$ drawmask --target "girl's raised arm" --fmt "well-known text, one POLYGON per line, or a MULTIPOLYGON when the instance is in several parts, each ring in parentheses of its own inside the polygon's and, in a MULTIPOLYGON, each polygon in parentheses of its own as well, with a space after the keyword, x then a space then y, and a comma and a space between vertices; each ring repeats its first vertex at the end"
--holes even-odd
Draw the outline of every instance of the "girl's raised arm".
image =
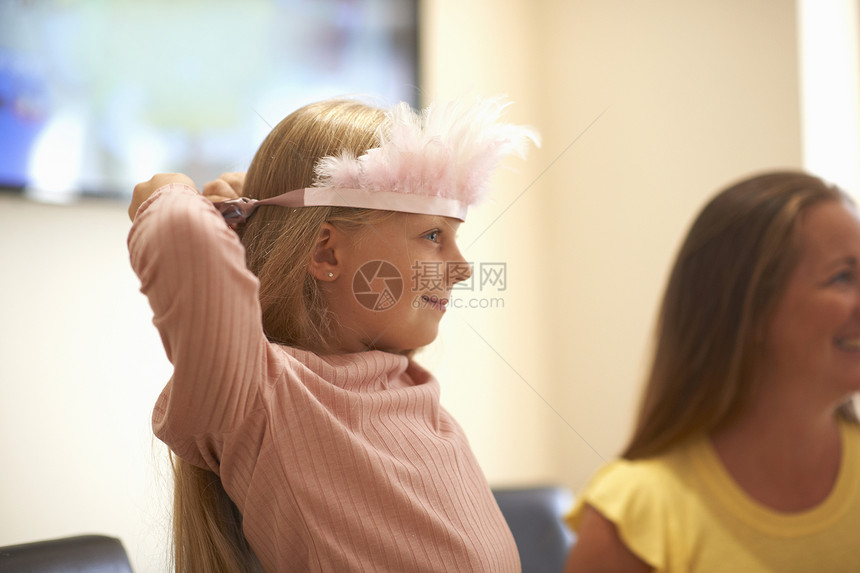
POLYGON ((256 381, 265 377, 267 344, 262 328, 257 279, 246 267, 244 249, 239 240, 207 198, 197 192, 186 176, 162 175, 136 187, 133 203, 140 201, 128 241, 132 266, 141 280, 141 291, 148 297, 168 358, 174 366, 174 374, 155 408, 154 423, 157 434, 179 453, 188 456, 203 448, 202 442, 236 427, 256 404, 256 381), (171 436, 183 436, 184 444, 176 443, 171 436))
POLYGON ((137 184, 134 189, 132 199, 128 211, 130 219, 134 221, 138 210, 143 203, 159 188, 172 183, 184 184, 194 188, 194 183, 188 176, 178 173, 167 173, 163 174, 156 174, 150 180, 137 184))

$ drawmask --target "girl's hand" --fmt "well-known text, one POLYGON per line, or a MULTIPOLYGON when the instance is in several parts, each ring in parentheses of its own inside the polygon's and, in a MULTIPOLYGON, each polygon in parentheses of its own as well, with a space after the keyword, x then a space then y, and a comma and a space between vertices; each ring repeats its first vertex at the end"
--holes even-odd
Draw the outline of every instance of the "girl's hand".
POLYGON ((194 188, 194 183, 188 176, 178 173, 170 173, 166 174, 156 174, 149 180, 136 185, 133 192, 133 196, 128 211, 130 219, 134 221, 135 216, 141 204, 149 198, 158 188, 171 183, 179 183, 186 184, 194 188))
POLYGON ((202 194, 207 198, 214 203, 218 202, 242 197, 245 176, 245 172, 229 172, 221 175, 216 179, 207 183, 203 187, 202 194))

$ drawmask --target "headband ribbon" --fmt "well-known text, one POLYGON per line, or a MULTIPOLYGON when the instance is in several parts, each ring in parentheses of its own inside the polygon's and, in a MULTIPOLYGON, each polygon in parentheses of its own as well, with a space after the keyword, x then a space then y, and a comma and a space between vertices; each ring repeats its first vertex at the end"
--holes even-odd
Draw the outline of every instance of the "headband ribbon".
POLYGON ((311 206, 330 206, 362 208, 444 216, 458 219, 464 222, 468 205, 456 199, 441 197, 414 195, 385 191, 369 192, 362 189, 311 187, 291 191, 271 198, 260 200, 244 197, 218 202, 213 205, 220 211, 228 225, 234 229, 249 218, 256 210, 258 206, 267 205, 295 208, 311 206))
POLYGON ((487 184, 492 173, 505 155, 514 154, 524 158, 528 142, 539 145, 539 135, 531 128, 499 122, 501 115, 509 103, 501 98, 473 98, 452 101, 440 106, 429 106, 419 113, 403 102, 386 112, 387 119, 377 130, 379 146, 368 150, 358 157, 347 152, 321 158, 314 167, 316 178, 312 187, 293 190, 269 199, 257 200, 243 197, 215 204, 233 229, 252 215, 258 206, 269 205, 297 208, 309 206, 335 206, 384 210, 451 217, 464 221, 468 207, 480 201, 488 192, 487 184))

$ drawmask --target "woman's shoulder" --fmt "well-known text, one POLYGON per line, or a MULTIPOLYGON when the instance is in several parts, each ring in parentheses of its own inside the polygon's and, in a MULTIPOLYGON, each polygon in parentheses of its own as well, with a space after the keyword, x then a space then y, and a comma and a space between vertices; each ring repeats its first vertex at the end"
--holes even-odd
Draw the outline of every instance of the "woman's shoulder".
POLYGON ((598 489, 627 490, 631 495, 641 491, 647 491, 649 495, 653 495, 663 490, 673 491, 681 477, 678 472, 683 469, 683 464, 679 463, 677 453, 665 455, 657 457, 633 460, 623 459, 617 459, 607 464, 596 473, 589 487, 598 489))
POLYGON ((842 435, 847 439, 849 446, 860 448, 860 422, 846 421, 842 421, 840 424, 842 435))
POLYGON ((616 459, 606 464, 597 471, 591 481, 589 487, 595 487, 600 484, 609 487, 635 490, 644 488, 652 492, 661 489, 673 489, 677 481, 683 479, 686 465, 685 461, 686 453, 685 448, 676 448, 669 452, 658 456, 631 460, 623 458, 616 459))
POLYGON ((666 454, 651 458, 631 460, 618 458, 606 464, 596 472, 586 487, 578 495, 573 509, 566 519, 568 526, 578 534, 588 508, 595 510, 605 520, 611 523, 624 545, 640 559, 658 570, 664 570, 664 566, 675 558, 670 555, 680 550, 683 515, 688 513, 686 506, 693 500, 689 499, 689 488, 685 487, 684 450, 674 450, 666 454))
POLYGON ((575 530, 579 525, 585 505, 590 505, 611 521, 654 518, 679 502, 678 497, 688 490, 684 485, 688 478, 684 459, 685 453, 681 448, 656 457, 632 460, 622 458, 611 461, 597 470, 586 486, 577 497, 577 501, 567 521, 575 530))

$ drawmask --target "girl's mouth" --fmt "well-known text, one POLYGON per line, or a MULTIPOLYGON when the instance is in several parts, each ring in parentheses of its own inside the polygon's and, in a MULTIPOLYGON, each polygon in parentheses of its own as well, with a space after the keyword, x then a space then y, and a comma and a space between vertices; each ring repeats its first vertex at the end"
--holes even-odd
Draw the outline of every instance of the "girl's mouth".
POLYGON ((433 294, 433 296, 427 295, 422 295, 421 298, 425 305, 433 308, 441 312, 445 312, 448 303, 448 299, 441 299, 433 294))

